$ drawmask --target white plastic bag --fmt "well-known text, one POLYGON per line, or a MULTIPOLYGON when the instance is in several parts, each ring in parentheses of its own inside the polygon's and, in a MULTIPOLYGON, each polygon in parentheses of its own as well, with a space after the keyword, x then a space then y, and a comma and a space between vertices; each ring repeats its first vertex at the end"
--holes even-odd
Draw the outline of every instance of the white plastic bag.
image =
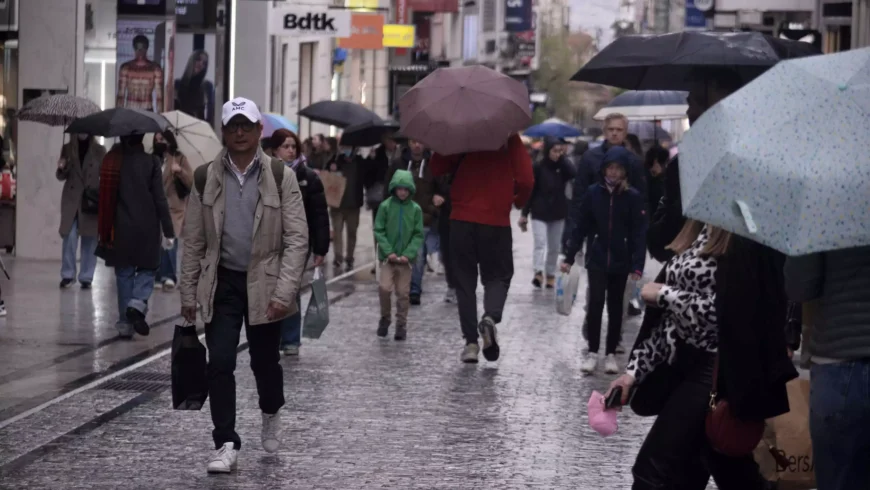
POLYGON ((557 313, 567 316, 571 314, 573 305, 576 299, 580 278, 580 268, 576 263, 571 269, 569 273, 560 273, 556 282, 556 292, 555 301, 557 313))

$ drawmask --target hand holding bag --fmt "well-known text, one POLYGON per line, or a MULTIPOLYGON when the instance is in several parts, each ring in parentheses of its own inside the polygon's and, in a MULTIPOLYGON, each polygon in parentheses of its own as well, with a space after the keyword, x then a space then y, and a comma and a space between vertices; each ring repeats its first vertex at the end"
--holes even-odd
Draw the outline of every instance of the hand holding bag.
POLYGON ((82 195, 81 202, 81 212, 84 214, 93 215, 97 215, 99 210, 99 190, 94 188, 85 188, 82 195))
POLYGON ((312 294, 307 307, 303 323, 302 333, 305 338, 319 338, 329 323, 329 304, 327 292, 327 285, 319 266, 315 271, 313 279, 311 284, 312 294))
POLYGON ((557 277, 555 303, 557 313, 567 316, 570 315, 576 298, 579 285, 580 277, 579 266, 575 264, 568 273, 562 273, 557 277))
POLYGON ((730 457, 740 457, 752 454, 762 438, 765 426, 764 420, 743 420, 736 417, 726 399, 717 400, 718 394, 719 356, 717 353, 714 364, 713 380, 710 398, 710 409, 706 418, 706 435, 711 446, 715 451, 730 457))

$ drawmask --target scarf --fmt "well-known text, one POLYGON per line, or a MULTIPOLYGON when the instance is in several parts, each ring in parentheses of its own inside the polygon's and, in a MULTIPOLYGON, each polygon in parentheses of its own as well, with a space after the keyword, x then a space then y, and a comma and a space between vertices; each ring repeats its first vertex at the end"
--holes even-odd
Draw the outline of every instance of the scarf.
POLYGON ((289 166, 292 170, 296 171, 300 165, 305 165, 307 161, 306 157, 302 154, 301 156, 290 162, 285 162, 285 165, 289 166))
POLYGON ((111 249, 113 245, 113 233, 115 213, 116 210, 122 158, 121 149, 113 149, 105 156, 100 169, 100 175, 98 209, 98 243, 106 248, 111 249))

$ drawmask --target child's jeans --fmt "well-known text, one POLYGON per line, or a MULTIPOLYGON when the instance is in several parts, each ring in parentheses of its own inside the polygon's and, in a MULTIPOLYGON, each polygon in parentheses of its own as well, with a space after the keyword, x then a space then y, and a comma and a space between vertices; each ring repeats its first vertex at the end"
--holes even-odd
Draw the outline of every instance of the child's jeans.
POLYGON ((394 290, 397 298, 395 325, 407 326, 407 317, 410 304, 410 291, 412 271, 411 263, 404 264, 385 262, 381 264, 379 292, 382 319, 391 319, 391 298, 394 290))

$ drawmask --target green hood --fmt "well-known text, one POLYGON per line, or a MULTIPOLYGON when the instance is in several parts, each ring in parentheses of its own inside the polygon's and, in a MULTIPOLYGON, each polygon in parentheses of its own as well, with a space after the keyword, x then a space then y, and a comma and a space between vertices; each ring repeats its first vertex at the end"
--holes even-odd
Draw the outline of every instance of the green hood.
POLYGON ((413 198, 416 192, 416 188, 413 176, 408 170, 397 170, 394 174, 389 185, 389 193, 394 196, 394 190, 398 187, 402 187, 407 188, 410 192, 409 200, 413 198))

